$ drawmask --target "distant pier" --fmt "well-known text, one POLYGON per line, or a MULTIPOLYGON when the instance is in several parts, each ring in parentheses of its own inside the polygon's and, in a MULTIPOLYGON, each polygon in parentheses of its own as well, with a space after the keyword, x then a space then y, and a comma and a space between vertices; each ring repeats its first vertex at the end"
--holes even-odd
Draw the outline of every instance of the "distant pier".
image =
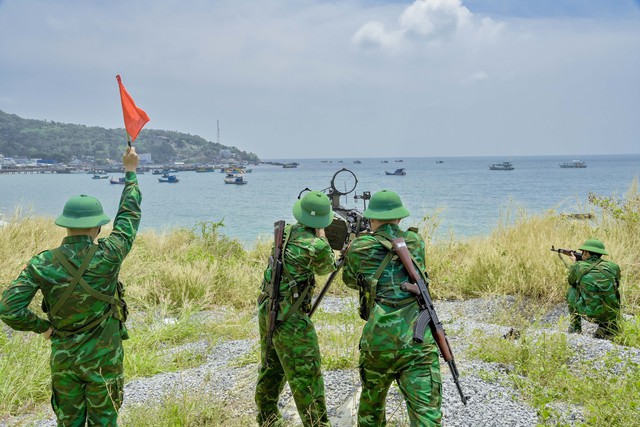
POLYGON ((0 174, 49 174, 56 173, 55 171, 47 169, 35 168, 0 168, 0 174))

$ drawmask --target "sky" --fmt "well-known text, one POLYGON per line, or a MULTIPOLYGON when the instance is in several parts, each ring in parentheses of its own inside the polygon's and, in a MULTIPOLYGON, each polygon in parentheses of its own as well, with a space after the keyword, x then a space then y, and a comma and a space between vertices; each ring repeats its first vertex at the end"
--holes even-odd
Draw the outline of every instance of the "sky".
POLYGON ((112 128, 124 127, 115 75, 119 74, 130 95, 152 118, 145 128, 181 131, 257 154, 261 159, 290 158, 329 158, 632 154, 640 153, 640 0, 251 0, 240 2, 236 0, 0 0, 0 110, 23 117, 112 128))

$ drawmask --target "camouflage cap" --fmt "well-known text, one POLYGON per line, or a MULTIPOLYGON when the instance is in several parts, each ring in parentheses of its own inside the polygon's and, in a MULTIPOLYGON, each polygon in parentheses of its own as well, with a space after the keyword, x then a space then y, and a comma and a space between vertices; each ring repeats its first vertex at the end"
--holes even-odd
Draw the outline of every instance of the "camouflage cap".
POLYGON ((333 220, 333 212, 331 207, 331 203, 327 195, 320 191, 311 191, 304 195, 302 199, 297 200, 293 207, 293 216, 303 225, 313 228, 323 228, 329 225, 333 220))
POLYGON ((82 228, 89 228, 98 227, 107 224, 111 219, 104 214, 102 206, 99 200, 93 197, 85 195, 78 195, 70 198, 65 205, 62 214, 55 219, 55 224, 62 227, 75 229, 82 228))
POLYGON ((587 251, 593 253, 604 255, 608 255, 608 253, 605 249, 604 243, 599 240, 595 239, 587 239, 583 245, 577 249, 587 251))
POLYGON ((380 220, 388 220, 404 218, 410 215, 409 211, 404 207, 398 194, 389 190, 383 190, 374 194, 371 198, 368 208, 364 211, 363 216, 366 218, 380 220))

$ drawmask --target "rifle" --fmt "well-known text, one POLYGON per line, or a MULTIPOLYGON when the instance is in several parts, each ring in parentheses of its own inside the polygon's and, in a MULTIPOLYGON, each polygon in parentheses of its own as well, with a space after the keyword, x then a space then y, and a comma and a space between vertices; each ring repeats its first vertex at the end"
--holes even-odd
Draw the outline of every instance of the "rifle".
POLYGON ((581 252, 576 251, 568 249, 557 248, 557 250, 552 244, 551 251, 558 252, 558 254, 562 254, 568 256, 569 256, 573 255, 576 259, 578 261, 582 260, 582 256, 581 252))
POLYGON ((274 222, 274 247, 272 256, 268 259, 271 267, 271 273, 269 303, 269 314, 267 326, 267 349, 272 345, 273 334, 276 328, 277 317, 280 297, 279 293, 279 289, 282 273, 283 266, 282 257, 282 249, 285 223, 284 219, 274 222))
POLYGON ((402 290, 416 295, 420 308, 420 312, 414 326, 413 340, 419 343, 423 342, 427 324, 429 325, 431 332, 443 358, 448 365, 450 369, 453 379, 464 405, 467 404, 468 399, 463 392, 459 380, 459 375, 451 349, 442 324, 438 318, 432 302, 428 288, 424 280, 415 267, 403 237, 393 239, 392 245, 395 252, 407 271, 411 282, 406 282, 401 285, 402 290))
MULTIPOLYGON (((340 205, 340 196, 345 196, 355 190, 358 180, 353 172, 344 168, 335 173, 331 180, 330 187, 324 189, 331 201, 334 214, 334 221, 325 229, 325 233, 332 249, 336 250, 340 250, 340 255, 336 263, 336 270, 330 274, 312 305, 309 315, 310 318, 318 307, 328 290, 331 284, 343 266, 346 249, 351 241, 360 234, 371 230, 369 220, 363 217, 361 212, 356 209, 350 209, 340 205)), ((371 196, 370 192, 366 191, 360 195, 354 194, 354 200, 363 200, 364 209, 366 209, 366 202, 371 196)), ((299 198, 306 189, 300 193, 299 198)))

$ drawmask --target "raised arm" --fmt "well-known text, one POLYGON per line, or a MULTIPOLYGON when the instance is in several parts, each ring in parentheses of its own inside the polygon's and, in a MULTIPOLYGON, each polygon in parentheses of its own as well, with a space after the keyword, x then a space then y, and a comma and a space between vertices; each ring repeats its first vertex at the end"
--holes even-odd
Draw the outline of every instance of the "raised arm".
POLYGON ((124 188, 121 197, 117 214, 114 220, 113 230, 107 239, 100 241, 105 247, 105 255, 113 262, 121 263, 130 251, 137 233, 141 218, 141 205, 142 196, 138 184, 136 169, 138 165, 139 159, 134 147, 128 147, 123 157, 123 162, 126 176, 124 188))

